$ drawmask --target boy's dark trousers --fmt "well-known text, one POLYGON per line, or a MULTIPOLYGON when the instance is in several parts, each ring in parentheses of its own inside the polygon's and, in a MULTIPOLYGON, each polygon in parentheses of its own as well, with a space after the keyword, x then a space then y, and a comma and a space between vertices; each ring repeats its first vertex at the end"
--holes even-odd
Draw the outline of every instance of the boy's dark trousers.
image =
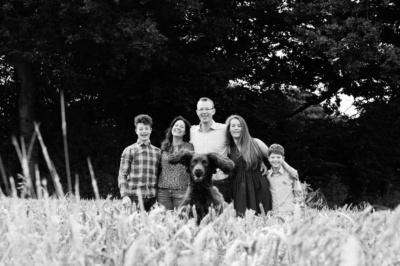
MULTIPOLYGON (((146 212, 149 212, 151 208, 155 203, 156 201, 156 197, 151 197, 153 198, 144 198, 142 199, 143 201, 144 208, 146 212)), ((137 208, 140 209, 139 202, 138 198, 134 196, 130 196, 131 201, 136 204, 137 208)))

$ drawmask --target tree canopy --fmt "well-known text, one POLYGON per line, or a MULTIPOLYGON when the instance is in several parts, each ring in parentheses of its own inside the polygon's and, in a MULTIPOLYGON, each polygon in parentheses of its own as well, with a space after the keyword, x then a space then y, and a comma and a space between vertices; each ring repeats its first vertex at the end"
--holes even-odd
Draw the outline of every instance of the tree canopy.
MULTIPOLYGON (((288 162, 299 170, 300 178, 323 190, 332 204, 370 200, 394 204, 387 195, 400 195, 395 185, 399 176, 399 143, 396 137, 398 132, 400 53, 399 3, 389 0, 349 1, 341 0, 197 1, 147 0, 143 1, 69 0, 8 0, 0 5, 0 92, 1 154, 8 177, 20 171, 18 160, 10 140, 11 135, 22 136, 28 141, 33 134, 33 121, 38 121, 54 164, 64 178, 65 169, 61 127, 60 90, 64 91, 72 172, 80 176, 84 197, 93 196, 86 159, 91 156, 102 195, 118 195, 116 180, 120 155, 124 147, 135 141, 133 119, 138 113, 147 113, 155 119, 152 140, 158 146, 170 121, 177 115, 183 115, 193 123, 199 123, 194 110, 197 100, 204 96, 212 98, 216 105, 216 120, 222 122, 232 113, 241 114, 248 122, 251 134, 269 144, 280 143, 286 148, 288 162), (359 114, 351 119, 339 113, 340 94, 353 95, 359 114)), ((47 174, 40 152, 32 158, 31 166, 38 163, 44 178, 47 174)))

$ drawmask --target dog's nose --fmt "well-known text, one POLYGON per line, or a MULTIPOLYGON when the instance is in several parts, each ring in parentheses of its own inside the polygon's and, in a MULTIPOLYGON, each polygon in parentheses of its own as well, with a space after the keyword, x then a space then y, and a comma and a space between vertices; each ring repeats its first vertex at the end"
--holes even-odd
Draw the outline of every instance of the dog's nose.
POLYGON ((194 174, 196 175, 194 176, 200 177, 203 173, 204 172, 200 169, 195 169, 194 174))

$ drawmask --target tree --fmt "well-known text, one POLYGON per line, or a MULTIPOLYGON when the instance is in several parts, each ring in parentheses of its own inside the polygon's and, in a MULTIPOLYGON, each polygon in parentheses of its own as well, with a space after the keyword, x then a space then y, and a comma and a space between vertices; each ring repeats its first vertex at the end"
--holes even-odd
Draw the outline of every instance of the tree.
MULTIPOLYGON (((82 1, 9 0, 1 5, 0 47, 1 63, 3 73, 11 77, 2 87, 0 102, 3 113, 17 111, 17 95, 26 99, 21 89, 22 83, 37 101, 27 119, 32 120, 35 113, 57 170, 63 167, 59 90, 65 91, 71 164, 80 178, 85 198, 92 196, 86 157, 90 156, 96 173, 100 175, 99 182, 102 197, 117 190, 114 177, 118 168, 119 155, 123 148, 134 141, 133 118, 140 113, 149 113, 154 119, 152 142, 158 146, 164 135, 164 130, 175 115, 183 115, 195 124, 198 120, 194 111, 197 100, 204 95, 214 99, 217 109, 216 120, 223 121, 234 112, 245 117, 253 135, 270 144, 277 142, 286 146, 292 163, 310 182, 327 190, 336 183, 335 205, 346 202, 356 187, 349 174, 350 162, 369 165, 350 151, 345 160, 341 152, 348 149, 347 141, 351 141, 353 150, 369 138, 359 130, 366 129, 363 119, 350 120, 335 113, 335 109, 340 100, 334 96, 343 93, 356 97, 358 107, 374 119, 378 119, 373 110, 388 110, 383 107, 375 109, 374 102, 395 103, 398 96, 398 54, 399 36, 396 26, 398 3, 391 1, 356 1, 334 0, 285 1, 279 0, 257 1, 211 1, 189 0, 108 1, 104 0, 82 1), (362 136, 359 142, 353 140, 354 136, 362 136)), ((14 123, 18 120, 7 114, 0 119, 14 123)), ((363 176, 372 181, 371 172, 365 171, 363 176)), ((7 130, 14 133, 12 126, 2 126, 7 130)), ((351 200, 363 198, 362 193, 351 200)), ((378 147, 368 147, 373 153, 378 147)), ((10 134, 2 132, 4 139, 10 134)))
MULTIPOLYGON (((29 148, 29 143, 34 133, 33 122, 42 120, 34 115, 38 109, 36 105, 37 101, 44 103, 48 99, 53 102, 58 98, 38 98, 40 89, 48 96, 62 89, 68 91, 68 99, 75 101, 88 95, 97 95, 98 91, 88 91, 87 86, 80 86, 85 82, 93 83, 93 73, 103 72, 105 64, 112 72, 123 71, 127 60, 136 60, 138 69, 147 67, 149 58, 162 43, 164 38, 157 30, 154 23, 146 17, 146 13, 140 4, 134 4, 129 1, 114 2, 108 1, 48 1, 36 0, 30 1, 10 0, 1 5, 2 22, 0 30, 0 55, 4 56, 4 60, 15 69, 15 76, 20 83, 19 98, 19 134, 26 142, 25 147, 29 148), (101 62, 91 59, 91 57, 102 58, 101 62)), ((31 176, 33 177, 33 167, 38 161, 34 151, 30 161, 31 176)))
POLYGON ((399 43, 400 36, 396 24, 399 7, 396 1, 357 1, 331 0, 329 1, 293 1, 290 6, 293 18, 294 30, 291 34, 294 41, 298 43, 295 53, 288 53, 288 59, 293 58, 295 69, 294 73, 301 82, 297 84, 302 90, 314 93, 306 104, 294 111, 291 116, 301 112, 310 106, 330 99, 339 93, 350 95, 356 98, 358 108, 363 108, 365 102, 388 98, 399 97, 400 50, 399 43), (311 73, 307 77, 299 72, 311 73))
POLYGON ((358 199, 363 199, 367 201, 376 201, 385 195, 390 195, 394 196, 397 192, 397 197, 387 198, 384 204, 393 207, 399 204, 400 200, 398 197, 399 190, 400 160, 400 142, 398 136, 400 133, 400 125, 399 121, 400 111, 400 105, 398 100, 391 100, 387 102, 384 101, 371 103, 361 114, 359 118, 354 120, 350 120, 348 124, 350 134, 348 136, 347 141, 346 158, 345 165, 349 174, 346 178, 345 182, 351 187, 351 200, 358 199))

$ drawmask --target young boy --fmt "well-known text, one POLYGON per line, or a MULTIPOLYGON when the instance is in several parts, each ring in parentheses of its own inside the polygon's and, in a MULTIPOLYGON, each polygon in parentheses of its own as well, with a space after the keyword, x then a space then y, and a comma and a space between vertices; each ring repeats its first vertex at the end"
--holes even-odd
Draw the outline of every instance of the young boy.
POLYGON ((302 193, 297 170, 289 166, 284 160, 284 149, 281 145, 277 144, 272 144, 268 150, 268 159, 272 167, 268 172, 267 177, 269 181, 272 198, 273 211, 286 212, 294 212, 294 204, 301 201, 302 193))
POLYGON ((142 197, 145 210, 149 211, 156 201, 156 186, 158 175, 158 171, 161 159, 161 150, 150 143, 150 135, 152 131, 152 118, 144 113, 135 117, 134 121, 135 125, 135 131, 138 137, 137 142, 125 148, 122 154, 118 179, 118 183, 122 199, 122 204, 130 206, 132 202, 138 204, 140 195, 142 197))

